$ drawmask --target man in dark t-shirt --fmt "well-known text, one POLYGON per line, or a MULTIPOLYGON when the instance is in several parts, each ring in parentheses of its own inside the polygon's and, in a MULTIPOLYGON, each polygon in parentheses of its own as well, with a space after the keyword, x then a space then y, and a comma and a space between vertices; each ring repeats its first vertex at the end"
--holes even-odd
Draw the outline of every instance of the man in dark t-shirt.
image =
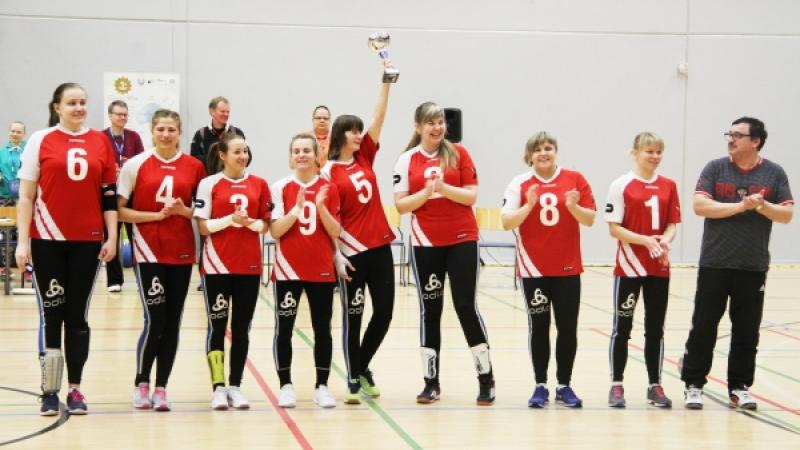
MULTIPOLYGON (((229 124, 230 108, 230 103, 225 97, 219 96, 211 99, 209 103, 209 114, 211 117, 211 122, 209 126, 202 127, 195 132, 191 144, 191 155, 197 158, 203 163, 209 176, 219 171, 219 158, 215 156, 209 157, 211 146, 224 138, 226 134, 235 134, 245 138, 244 132, 241 129, 229 124)), ((252 162, 252 152, 247 166, 252 162)))
POLYGON ((786 173, 778 164, 762 158, 759 153, 768 136, 763 122, 755 118, 743 117, 733 122, 729 132, 725 134, 728 145, 728 157, 713 160, 705 166, 697 183, 694 198, 694 211, 705 219, 691 330, 686 344, 680 377, 685 383, 686 408, 702 409, 702 388, 710 371, 718 326, 730 298, 729 313, 732 324, 731 342, 728 360, 728 387, 731 407, 754 410, 758 404, 748 390, 753 383, 760 324, 763 311, 766 276, 770 260, 768 245, 773 222, 786 223, 791 222, 794 203, 786 173))

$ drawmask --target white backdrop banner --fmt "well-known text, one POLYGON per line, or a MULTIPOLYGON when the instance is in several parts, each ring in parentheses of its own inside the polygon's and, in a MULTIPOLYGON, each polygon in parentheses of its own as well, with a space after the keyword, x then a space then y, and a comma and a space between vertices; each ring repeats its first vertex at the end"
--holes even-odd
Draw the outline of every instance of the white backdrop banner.
MULTIPOLYGON (((104 111, 113 100, 122 100, 127 103, 129 110, 129 119, 126 127, 138 132, 146 149, 152 147, 152 141, 150 131, 151 117, 156 110, 162 108, 179 111, 180 105, 180 85, 179 74, 159 73, 139 73, 105 72, 103 85, 104 89, 104 111)), ((104 113, 104 127, 110 127, 108 115, 104 113)))

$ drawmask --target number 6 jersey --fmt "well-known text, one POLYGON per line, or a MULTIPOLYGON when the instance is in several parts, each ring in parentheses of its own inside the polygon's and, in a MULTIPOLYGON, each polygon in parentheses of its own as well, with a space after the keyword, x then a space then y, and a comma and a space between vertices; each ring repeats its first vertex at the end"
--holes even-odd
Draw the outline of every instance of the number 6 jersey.
MULTIPOLYGON (((662 235, 669 223, 681 223, 679 199, 675 181, 657 174, 650 180, 643 179, 630 172, 615 180, 610 186, 605 212, 606 222, 616 223, 635 233, 648 236, 662 235)), ((626 277, 641 277, 648 276, 669 277, 669 266, 664 266, 656 259, 650 257, 648 249, 641 245, 623 243, 619 240, 614 275, 626 277)))
POLYGON ((101 210, 101 185, 116 183, 116 154, 107 138, 99 131, 87 129, 74 133, 60 126, 56 126, 35 132, 31 137, 22 156, 22 164, 18 175, 20 179, 39 183, 34 204, 30 235, 34 239, 80 241, 102 241, 104 232, 103 214, 101 210))
MULTIPOLYGON (((129 200, 127 207, 140 211, 158 212, 162 210, 170 200, 180 198, 185 205, 190 207, 199 182, 205 177, 205 169, 200 161, 179 151, 172 159, 164 160, 152 149, 133 157, 124 165, 120 173, 118 184, 118 194, 129 200)), ((177 215, 173 215, 163 220, 133 224, 132 247, 136 263, 193 264, 195 260, 195 241, 190 219, 177 215)))

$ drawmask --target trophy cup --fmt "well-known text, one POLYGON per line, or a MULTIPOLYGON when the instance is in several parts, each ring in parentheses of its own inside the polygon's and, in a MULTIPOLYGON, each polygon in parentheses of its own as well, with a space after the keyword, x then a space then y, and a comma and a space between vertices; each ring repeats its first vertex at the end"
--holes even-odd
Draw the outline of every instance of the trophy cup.
MULTIPOLYGON (((385 62, 388 58, 388 49, 390 42, 390 35, 386 32, 376 32, 371 34, 368 40, 368 44, 369 48, 376 52, 385 62)), ((399 71, 390 63, 384 67, 383 82, 386 83, 395 83, 399 76, 399 71)))

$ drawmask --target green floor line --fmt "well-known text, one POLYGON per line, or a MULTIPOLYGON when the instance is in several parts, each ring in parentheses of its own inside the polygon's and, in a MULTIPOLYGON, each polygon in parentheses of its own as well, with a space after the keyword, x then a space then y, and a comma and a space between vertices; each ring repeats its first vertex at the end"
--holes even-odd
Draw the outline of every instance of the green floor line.
MULTIPOLYGON (((417 450, 421 450, 424 448, 418 443, 384 410, 372 399, 362 399, 366 404, 386 422, 397 434, 402 439, 413 449, 417 450)), ((299 327, 294 327, 294 333, 304 341, 309 347, 313 349, 314 343, 312 339, 304 332, 299 327)), ((334 371, 345 383, 348 379, 345 371, 340 368, 337 364, 332 362, 332 367, 334 371)), ((260 293, 260 298, 273 310, 275 305, 266 297, 260 293)))

